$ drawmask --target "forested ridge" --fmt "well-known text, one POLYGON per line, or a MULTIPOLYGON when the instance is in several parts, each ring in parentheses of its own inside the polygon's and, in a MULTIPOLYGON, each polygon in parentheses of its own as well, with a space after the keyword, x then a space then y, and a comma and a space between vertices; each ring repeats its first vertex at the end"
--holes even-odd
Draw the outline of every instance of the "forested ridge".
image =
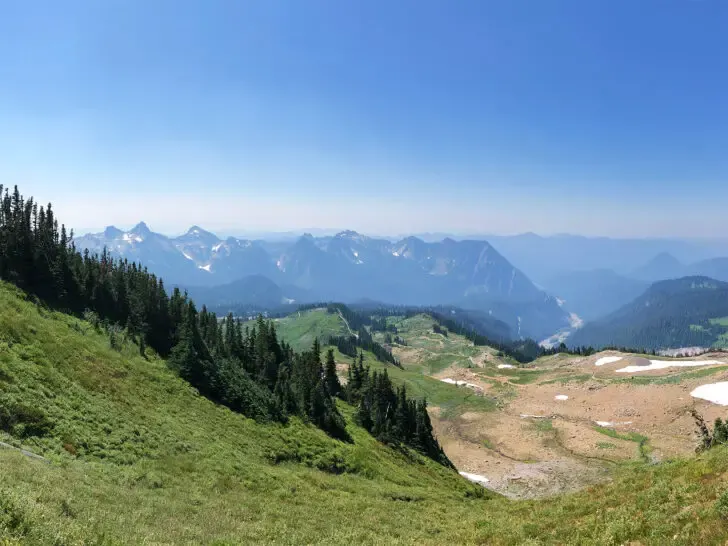
POLYGON ((597 346, 612 345, 623 345, 644 347, 651 349, 676 348, 694 346, 728 346, 728 283, 704 277, 686 277, 679 279, 658 282, 652 285, 642 296, 603 319, 588 324, 573 335, 572 342, 597 346))
MULTIPOLYGON (((544 356, 562 353, 586 356, 597 352, 592 346, 567 347, 564 343, 552 348, 544 348, 532 339, 528 338, 516 340, 495 340, 489 337, 478 314, 469 311, 457 310, 455 314, 442 312, 447 308, 393 306, 395 307, 381 307, 371 311, 373 315, 371 319, 373 324, 378 324, 379 331, 387 331, 386 317, 393 315, 402 316, 409 318, 422 314, 430 315, 435 322, 434 328, 441 328, 441 333, 449 331, 462 336, 469 340, 476 346, 488 346, 496 349, 503 355, 511 358, 519 363, 526 364, 544 356)), ((636 352, 622 347, 625 351, 636 352)), ((451 312, 455 309, 446 309, 451 312)))
MULTIPOLYGON (((379 407, 382 403, 377 397, 391 401, 391 393, 386 389, 368 388, 380 383, 378 374, 364 374, 355 394, 342 388, 330 361, 324 368, 318 339, 308 351, 296 353, 284 342, 278 341, 274 325, 259 317, 254 327, 246 328, 230 314, 221 321, 204 307, 199 311, 188 295, 175 288, 169 296, 162 280, 140 265, 126 260, 115 260, 105 251, 98 255, 76 252, 72 235, 56 218, 51 204, 40 206, 33 198, 25 199, 16 186, 12 192, 0 185, 0 279, 13 283, 44 305, 86 318, 113 334, 120 328, 138 344, 142 355, 150 348, 168 360, 169 365, 207 397, 255 419, 285 422, 290 415, 297 415, 343 441, 351 441, 343 418, 336 407, 336 396, 354 401, 369 400, 379 407)), ((402 398, 405 402, 387 406, 393 410, 399 407, 400 413, 385 413, 370 430, 385 442, 406 444, 449 465, 434 439, 428 419, 416 426, 417 410, 425 412, 426 404, 402 398)))

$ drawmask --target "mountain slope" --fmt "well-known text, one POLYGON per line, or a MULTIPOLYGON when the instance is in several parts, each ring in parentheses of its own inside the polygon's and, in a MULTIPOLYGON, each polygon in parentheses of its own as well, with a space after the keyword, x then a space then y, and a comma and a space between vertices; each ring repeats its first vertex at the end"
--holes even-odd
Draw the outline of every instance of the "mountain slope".
POLYGON ((728 324, 728 284, 705 277, 685 277, 680 279, 663 281, 654 284, 641 296, 603 319, 590 323, 574 334, 570 341, 574 345, 606 346, 611 345, 655 349, 694 346, 728 346, 727 328, 728 324))
POLYGON ((724 257, 720 257, 701 261, 689 266, 690 272, 693 275, 705 276, 719 280, 728 282, 728 258, 724 257))
POLYGON ((640 295, 649 286, 647 282, 622 276, 609 269, 600 269, 585 271, 575 271, 561 274, 551 278, 544 283, 544 288, 564 301, 564 305, 570 310, 576 313, 585 321, 593 320, 611 313, 640 295))
MULTIPOLYGON (((333 512, 343 509, 342 518, 363 508, 349 499, 351 489, 361 494, 361 502, 374 502, 368 512, 400 495, 441 501, 483 493, 451 471, 416 454, 388 449, 350 422, 348 428, 355 440, 352 444, 337 441, 295 418, 286 426, 260 424, 206 400, 151 353, 143 360, 134 344, 126 344, 118 351, 110 348, 109 339, 89 324, 59 313, 50 313, 29 303, 19 291, 2 283, 0 289, 0 342, 4 348, 0 362, 0 408, 20 415, 18 424, 9 425, 0 417, 0 441, 21 446, 52 461, 48 466, 0 448, 3 482, 0 488, 0 538, 17 536, 30 542, 47 543, 59 532, 63 543, 105 535, 120 543, 207 543, 216 539, 243 542, 282 540, 310 543, 321 530, 317 507, 326 506, 333 512), (47 423, 42 435, 28 434, 32 424, 47 423), (45 491, 39 502, 32 492, 41 488, 45 491), (35 412, 19 412, 19 408, 36 408, 35 412), (21 522, 6 519, 6 512, 21 522)), ((335 541, 344 538, 357 541, 370 534, 364 526, 357 530, 334 522, 327 524, 326 535, 335 541)), ((351 409, 341 404, 350 421, 351 409)), ((384 519, 380 532, 389 532, 384 519)))
MULTIPOLYGON (((191 227, 184 235, 174 238, 152 233, 141 223, 144 235, 137 234, 138 228, 126 233, 110 226, 104 233, 78 238, 77 246, 99 252, 105 247, 114 255, 140 261, 169 282, 186 287, 198 287, 229 284, 245 277, 264 276, 285 289, 282 298, 298 299, 290 288, 300 289, 308 300, 353 302, 366 298, 393 304, 420 305, 453 305, 491 313, 508 323, 513 332, 538 337, 549 335, 568 324, 568 313, 486 241, 444 239, 440 242, 430 244, 412 236, 396 242, 368 237, 352 231, 343 231, 332 237, 315 237, 307 233, 292 243, 274 245, 230 238, 223 241, 198 226, 191 227)), ((240 291, 231 285, 232 294, 223 298, 228 302, 241 298, 240 291)))
POLYGON ((728 451, 718 448, 696 459, 659 465, 629 465, 619 472, 615 482, 572 495, 531 502, 508 502, 462 479, 448 469, 414 453, 387 449, 351 422, 352 409, 342 405, 355 443, 345 445, 294 419, 289 426, 257 424, 202 397, 151 354, 144 360, 133 345, 112 351, 108 338, 83 321, 35 307, 16 289, 0 283, 0 379, 2 408, 35 407, 41 412, 24 414, 49 423, 49 431, 40 437, 30 434, 25 422, 0 432, 0 440, 46 456, 48 463, 23 456, 16 450, 0 449, 3 478, 0 488, 0 542, 11 544, 140 543, 227 543, 480 544, 567 543, 596 544, 625 542, 691 544, 723 543, 728 532, 713 505, 725 486, 721 476, 728 471, 728 451))
POLYGON ((311 300, 305 290, 290 286, 283 288, 279 286, 267 277, 260 275, 250 275, 227 284, 211 286, 205 286, 187 287, 188 291, 193 300, 200 305, 204 304, 211 309, 219 310, 219 314, 226 314, 229 309, 245 307, 263 310, 272 309, 293 304, 304 303, 311 300))

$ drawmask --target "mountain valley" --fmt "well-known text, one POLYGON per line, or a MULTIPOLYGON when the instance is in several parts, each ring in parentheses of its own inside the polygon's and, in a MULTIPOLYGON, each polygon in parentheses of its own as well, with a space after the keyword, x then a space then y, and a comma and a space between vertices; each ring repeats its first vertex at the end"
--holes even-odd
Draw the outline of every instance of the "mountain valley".
MULTIPOLYGON (((264 256, 263 244, 220 240, 196 226, 178 241, 159 236, 141 224, 128 233, 110 229, 118 255, 76 253, 63 226, 16 191, 4 193, 0 215, 0 458, 4 479, 0 489, 0 540, 7 544, 138 543, 364 543, 471 544, 673 542, 678 544, 717 543, 728 538, 721 511, 726 494, 721 477, 728 469, 728 435, 721 420, 728 402, 728 356, 718 350, 684 359, 556 344, 546 349, 513 328, 507 319, 514 306, 550 301, 565 314, 563 303, 544 293, 486 243, 476 241, 429 243, 408 238, 397 245, 347 232, 328 238, 301 237, 275 263, 279 284, 256 272, 226 284, 191 287, 186 295, 128 259, 164 268, 163 253, 179 256, 205 276, 229 270, 212 253, 264 256), (348 289, 340 276, 359 281, 376 296, 391 288, 386 268, 407 294, 423 294, 434 286, 456 300, 480 302, 481 310, 434 304, 412 307, 400 301, 279 305, 271 318, 213 314, 197 298, 227 309, 244 292, 252 306, 264 307, 287 298, 283 290, 315 291, 330 282, 332 295, 348 289), (404 269, 416 282, 408 286, 400 275, 404 269)), ((614 313, 634 331, 664 316, 687 317, 688 332, 722 338, 725 283, 701 276, 654 283, 639 299, 614 313)), ((592 333, 597 321, 576 330, 574 338, 592 333)), ((669 331, 663 341, 696 342, 669 331)))

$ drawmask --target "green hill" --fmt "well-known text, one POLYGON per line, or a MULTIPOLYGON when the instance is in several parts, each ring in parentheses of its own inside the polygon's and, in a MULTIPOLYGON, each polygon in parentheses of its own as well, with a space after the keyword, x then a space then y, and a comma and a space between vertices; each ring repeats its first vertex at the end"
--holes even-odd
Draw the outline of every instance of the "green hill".
POLYGON ((714 506, 725 485, 722 477, 728 470, 728 453, 720 448, 694 459, 655 466, 631 465, 619 470, 615 482, 576 494, 545 501, 509 502, 461 479, 456 473, 412 451, 389 449, 351 422, 353 409, 341 403, 354 443, 343 443, 293 417, 288 424, 259 424, 202 397, 151 353, 145 360, 131 342, 116 343, 112 350, 108 336, 81 320, 35 306, 17 289, 2 283, 0 290, 0 402, 4 415, 14 415, 14 421, 3 420, 1 440, 45 457, 47 462, 25 456, 15 449, 0 449, 0 543, 51 544, 214 543, 355 544, 530 543, 615 544, 631 540, 643 543, 712 544, 728 538, 728 530, 714 506))
POLYGON ((279 338, 286 341, 296 351, 308 350, 316 337, 323 342, 330 337, 348 335, 349 331, 342 318, 337 314, 329 313, 324 309, 314 309, 295 313, 280 319, 274 319, 279 338))

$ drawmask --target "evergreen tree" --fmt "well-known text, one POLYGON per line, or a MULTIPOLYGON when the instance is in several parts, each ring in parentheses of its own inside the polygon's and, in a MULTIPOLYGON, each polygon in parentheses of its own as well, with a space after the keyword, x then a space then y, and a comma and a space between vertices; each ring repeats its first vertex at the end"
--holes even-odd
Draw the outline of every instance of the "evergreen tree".
POLYGON ((713 444, 722 444, 728 442, 728 422, 723 422, 721 418, 717 417, 714 423, 713 436, 713 444))
POLYGON ((325 379, 328 392, 332 397, 336 397, 341 394, 342 388, 337 373, 333 349, 329 349, 326 356, 325 371, 325 379))

